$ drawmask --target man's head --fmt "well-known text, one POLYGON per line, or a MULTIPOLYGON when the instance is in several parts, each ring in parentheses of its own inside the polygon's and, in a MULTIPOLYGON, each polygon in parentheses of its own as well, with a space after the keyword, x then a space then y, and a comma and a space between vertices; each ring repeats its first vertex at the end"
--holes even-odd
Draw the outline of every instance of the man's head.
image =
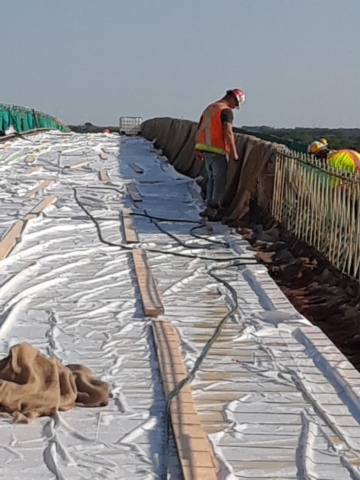
POLYGON ((318 152, 318 153, 314 155, 316 159, 321 160, 326 160, 330 150, 326 147, 318 152))
POLYGON ((240 89, 233 89, 227 91, 225 97, 222 99, 228 104, 229 108, 234 109, 239 109, 241 104, 245 102, 245 93, 240 89))
POLYGON ((312 154, 315 158, 320 159, 326 159, 329 152, 328 144, 326 140, 327 139, 320 139, 319 141, 315 141, 311 143, 308 147, 308 153, 312 154))

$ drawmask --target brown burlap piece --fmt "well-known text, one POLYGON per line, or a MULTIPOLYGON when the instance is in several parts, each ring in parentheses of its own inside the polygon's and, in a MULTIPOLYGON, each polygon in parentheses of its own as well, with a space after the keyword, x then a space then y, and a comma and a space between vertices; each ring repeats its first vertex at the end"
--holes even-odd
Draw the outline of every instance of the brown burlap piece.
POLYGON ((258 139, 254 137, 241 136, 245 139, 238 139, 245 142, 245 146, 242 158, 240 156, 241 170, 236 190, 233 190, 232 202, 228 208, 228 216, 230 220, 243 219, 249 210, 250 198, 255 197, 260 206, 267 208, 272 198, 274 167, 274 157, 278 146, 258 139))
POLYGON ((15 422, 27 423, 40 416, 54 416, 58 410, 63 411, 71 409, 75 406, 92 407, 106 406, 111 398, 110 385, 95 378, 91 370, 81 365, 62 365, 57 359, 44 357, 39 351, 26 342, 11 347, 9 356, 0 361, 0 411, 7 416, 12 416, 15 422))

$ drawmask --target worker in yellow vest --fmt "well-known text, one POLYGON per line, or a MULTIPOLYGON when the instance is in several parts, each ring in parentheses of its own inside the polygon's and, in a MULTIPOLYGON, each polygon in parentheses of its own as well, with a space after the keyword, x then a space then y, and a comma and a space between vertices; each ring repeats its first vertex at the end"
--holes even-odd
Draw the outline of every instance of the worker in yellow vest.
POLYGON ((312 154, 317 159, 326 161, 327 165, 334 168, 344 172, 360 173, 360 153, 354 150, 349 149, 335 150, 330 150, 328 146, 327 140, 323 138, 318 141, 315 141, 310 144, 308 148, 308 153, 312 154))
POLYGON ((201 215, 208 218, 211 221, 220 221, 223 215, 220 201, 225 189, 227 172, 227 164, 230 155, 234 161, 238 161, 238 156, 235 144, 235 140, 232 127, 233 121, 233 109, 239 109, 241 104, 245 102, 245 93, 240 89, 227 90, 225 97, 220 100, 212 104, 206 108, 201 117, 196 135, 196 156, 198 160, 204 160, 208 176, 206 196, 206 209, 201 215))

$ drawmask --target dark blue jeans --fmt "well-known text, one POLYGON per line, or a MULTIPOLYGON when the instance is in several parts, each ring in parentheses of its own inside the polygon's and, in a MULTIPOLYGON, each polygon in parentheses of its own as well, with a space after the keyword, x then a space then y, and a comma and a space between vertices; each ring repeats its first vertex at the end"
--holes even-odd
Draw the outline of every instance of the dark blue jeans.
POLYGON ((206 197, 206 202, 208 207, 218 208, 223 194, 226 186, 227 170, 228 166, 226 157, 223 155, 207 152, 203 152, 204 159, 208 177, 206 197))

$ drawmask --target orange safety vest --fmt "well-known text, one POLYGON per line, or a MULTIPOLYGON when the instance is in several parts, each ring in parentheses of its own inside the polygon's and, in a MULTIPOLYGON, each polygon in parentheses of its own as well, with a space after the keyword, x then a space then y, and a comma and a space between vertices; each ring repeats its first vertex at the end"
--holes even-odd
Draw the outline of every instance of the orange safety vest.
POLYGON ((230 108, 228 106, 215 103, 206 108, 201 118, 201 121, 196 136, 196 142, 195 149, 201 151, 210 152, 225 155, 230 153, 230 149, 224 137, 223 126, 221 119, 221 114, 222 110, 230 108))

